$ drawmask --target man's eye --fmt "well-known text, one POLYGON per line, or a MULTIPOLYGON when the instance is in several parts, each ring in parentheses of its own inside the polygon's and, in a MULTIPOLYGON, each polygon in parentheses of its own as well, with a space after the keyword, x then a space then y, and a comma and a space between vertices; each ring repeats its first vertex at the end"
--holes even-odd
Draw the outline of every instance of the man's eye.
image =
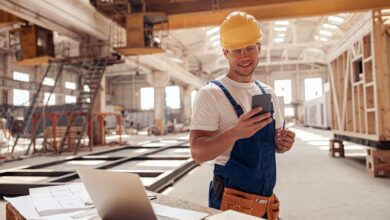
POLYGON ((247 50, 248 51, 252 51, 256 49, 256 47, 254 46, 250 46, 252 47, 248 47, 247 50))

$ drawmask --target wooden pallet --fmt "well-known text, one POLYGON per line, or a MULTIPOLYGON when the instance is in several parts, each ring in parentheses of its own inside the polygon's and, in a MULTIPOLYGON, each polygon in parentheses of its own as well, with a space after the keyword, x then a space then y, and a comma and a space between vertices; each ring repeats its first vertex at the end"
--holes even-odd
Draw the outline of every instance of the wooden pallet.
POLYGON ((372 176, 373 177, 390 177, 390 150, 381 150, 375 149, 369 148, 371 149, 367 149, 366 166, 368 175, 372 176))

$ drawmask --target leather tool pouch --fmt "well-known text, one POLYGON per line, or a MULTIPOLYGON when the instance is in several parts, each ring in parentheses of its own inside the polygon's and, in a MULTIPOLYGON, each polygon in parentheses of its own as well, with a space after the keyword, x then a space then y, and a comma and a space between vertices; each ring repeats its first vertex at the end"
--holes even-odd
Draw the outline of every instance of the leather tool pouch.
POLYGON ((253 194, 251 194, 225 187, 222 199, 221 206, 221 210, 225 211, 226 210, 233 210, 248 214, 254 216, 262 217, 266 215, 269 220, 277 220, 279 213, 279 201, 275 195, 273 195, 270 197, 264 197, 253 194))

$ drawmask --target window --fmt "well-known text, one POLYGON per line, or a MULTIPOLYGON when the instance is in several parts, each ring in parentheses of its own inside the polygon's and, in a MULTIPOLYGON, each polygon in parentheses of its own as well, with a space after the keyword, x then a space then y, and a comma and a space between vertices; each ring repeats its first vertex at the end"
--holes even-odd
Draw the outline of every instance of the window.
POLYGON ((27 82, 31 81, 29 79, 29 74, 18 72, 14 71, 16 72, 13 72, 13 79, 15 80, 27 82))
POLYGON ((197 90, 193 90, 191 93, 191 107, 193 107, 193 105, 197 92, 197 90))
POLYGON ((76 96, 66 95, 65 96, 65 102, 66 104, 71 103, 76 103, 76 96))
POLYGON ((140 89, 141 97, 141 110, 147 110, 154 109, 154 88, 152 87, 145 87, 140 89))
POLYGON ((305 100, 308 101, 322 96, 322 79, 320 78, 306 78, 304 82, 305 82, 305 100))
POLYGON ((294 108, 292 107, 285 107, 284 111, 285 115, 285 117, 294 117, 295 115, 294 108))
POLYGON ((43 81, 43 84, 49 86, 54 86, 55 82, 54 79, 47 77, 45 77, 43 81))
POLYGON ((88 85, 84 85, 83 90, 86 92, 90 92, 90 87, 88 85))
POLYGON ((290 104, 292 100, 292 99, 291 80, 275 80, 274 84, 275 92, 277 96, 283 96, 284 98, 284 104, 290 104))
POLYGON ((46 106, 46 102, 48 106, 49 105, 55 105, 56 103, 55 98, 55 94, 52 94, 51 97, 50 94, 51 93, 45 92, 44 95, 43 104, 45 104, 46 106), (48 102, 49 97, 50 96, 50 99, 48 103, 47 100, 48 102))
POLYGON ((72 82, 67 82, 69 81, 65 82, 65 88, 68 89, 75 90, 76 88, 76 83, 72 82))
POLYGON ((28 106, 30 105, 29 101, 30 97, 30 92, 27 90, 13 89, 13 105, 22 106, 28 106))
POLYGON ((169 86, 165 88, 166 98, 166 106, 171 108, 174 109, 179 109, 180 107, 180 90, 178 86, 169 86))

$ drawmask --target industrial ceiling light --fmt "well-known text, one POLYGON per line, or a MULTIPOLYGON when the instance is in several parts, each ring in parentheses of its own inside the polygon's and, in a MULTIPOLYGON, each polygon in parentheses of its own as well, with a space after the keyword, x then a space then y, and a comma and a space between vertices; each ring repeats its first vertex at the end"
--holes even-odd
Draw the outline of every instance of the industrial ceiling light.
POLYGON ((216 47, 220 45, 220 41, 217 41, 211 44, 215 47, 216 47))
POLYGON ((220 35, 218 35, 220 34, 216 35, 210 38, 211 41, 214 41, 218 39, 219 40, 220 39, 220 35))
POLYGON ((382 16, 382 20, 384 21, 390 19, 390 16, 382 16))
POLYGON ((274 31, 287 31, 287 27, 276 27, 275 26, 274 31))
POLYGON ((274 39, 275 44, 276 43, 280 43, 284 42, 284 38, 278 38, 280 37, 274 39))
POLYGON ((318 40, 320 38, 318 36, 314 36, 315 40, 318 40))
POLYGON ((337 24, 342 24, 344 22, 344 18, 339 17, 335 16, 329 16, 328 19, 330 21, 337 24))
POLYGON ((213 44, 216 42, 220 43, 220 39, 218 38, 216 38, 210 42, 213 44))
POLYGON ((322 37, 318 38, 322 41, 327 42, 328 40, 328 39, 324 37, 322 37))
POLYGON ((288 25, 289 23, 289 21, 275 21, 275 24, 278 25, 288 25))
POLYGON ((333 34, 333 33, 328 31, 322 30, 319 31, 321 35, 328 36, 332 36, 333 34))
POLYGON ((329 29, 334 29, 332 30, 338 29, 338 26, 331 24, 325 23, 321 25, 324 26, 322 27, 329 29))
POLYGON ((220 28, 219 27, 215 27, 211 29, 210 28, 207 32, 206 30, 206 35, 209 36, 218 32, 220 28))
POLYGON ((382 15, 390 15, 390 9, 382 9, 381 12, 382 15))
POLYGON ((183 64, 183 60, 179 58, 175 57, 170 57, 169 59, 174 62, 179 64, 183 64))
POLYGON ((285 37, 285 33, 279 33, 278 32, 277 37, 285 37))

